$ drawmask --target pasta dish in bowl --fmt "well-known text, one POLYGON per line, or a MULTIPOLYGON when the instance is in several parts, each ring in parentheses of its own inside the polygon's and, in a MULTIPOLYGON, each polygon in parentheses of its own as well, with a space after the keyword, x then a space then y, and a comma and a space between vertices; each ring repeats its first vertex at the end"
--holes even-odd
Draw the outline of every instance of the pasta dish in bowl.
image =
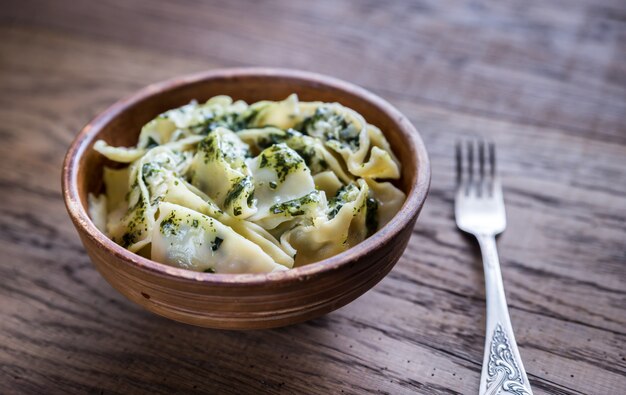
POLYGON ((207 71, 151 85, 105 109, 82 129, 69 148, 62 169, 63 194, 67 210, 95 267, 116 290, 150 311, 178 321, 212 328, 235 329, 269 328, 296 323, 322 315, 349 303, 381 280, 400 259, 426 197, 431 179, 428 155, 415 127, 392 105, 360 87, 329 77, 294 70, 246 68, 207 71))
POLYGON ((401 166, 380 129, 366 122, 360 114, 337 103, 302 102, 293 94, 283 101, 262 101, 249 105, 226 96, 216 96, 201 104, 194 102, 162 113, 141 128, 137 145, 133 147, 114 147, 99 139, 93 148, 119 167, 103 167, 104 194, 89 194, 90 215, 96 226, 123 247, 159 262, 187 269, 212 273, 257 273, 278 271, 325 259, 346 250, 362 241, 391 219, 405 200, 404 193, 388 181, 400 179, 401 166))

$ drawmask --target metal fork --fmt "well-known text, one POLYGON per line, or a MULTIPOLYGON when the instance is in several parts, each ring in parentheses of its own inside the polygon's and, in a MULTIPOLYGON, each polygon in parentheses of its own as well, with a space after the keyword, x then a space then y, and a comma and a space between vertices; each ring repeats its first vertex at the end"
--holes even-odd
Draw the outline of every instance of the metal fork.
POLYGON ((457 226, 462 230, 475 236, 478 241, 482 253, 485 279, 487 310, 485 346, 479 393, 481 395, 512 394, 519 395, 532 393, 514 336, 506 302, 496 244, 495 236, 503 232, 506 226, 505 210, 501 185, 496 173, 495 145, 479 140, 458 143, 456 147, 457 175, 457 188, 455 200, 455 215, 457 226))

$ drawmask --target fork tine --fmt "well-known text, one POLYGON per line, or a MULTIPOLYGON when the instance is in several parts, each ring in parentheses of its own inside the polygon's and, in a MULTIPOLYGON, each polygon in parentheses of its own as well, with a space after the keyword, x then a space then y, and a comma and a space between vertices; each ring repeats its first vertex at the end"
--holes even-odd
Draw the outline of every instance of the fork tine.
POLYGON ((488 144, 489 168, 489 182, 487 183, 487 187, 488 193, 490 197, 496 196, 500 191, 497 189, 498 187, 496 176, 496 160, 495 145, 491 140, 488 144))
POLYGON ((495 144, 491 141, 480 138, 457 141, 455 145, 456 175, 457 188, 462 188, 465 195, 474 194, 479 197, 484 194, 492 195, 495 183, 496 167, 495 144))
POLYGON ((479 164, 479 173, 481 181, 484 177, 485 173, 485 145, 484 140, 479 140, 478 143, 479 164))
POLYGON ((469 177, 466 189, 466 196, 471 194, 475 195, 480 196, 481 184, 480 185, 481 178, 480 169, 481 171, 480 158, 480 154, 478 144, 478 139, 474 138, 467 141, 469 177))
POLYGON ((489 150, 490 170, 490 174, 492 178, 495 178, 496 174, 496 160, 495 145, 493 142, 489 142, 489 150))
POLYGON ((463 164, 462 145, 460 141, 458 141, 457 140, 455 149, 456 151, 456 174, 457 188, 460 187, 461 183, 463 179, 463 164))
POLYGON ((468 157, 467 161, 468 173, 467 171, 468 176, 468 180, 469 184, 471 184, 473 180, 474 172, 474 152, 473 141, 469 140, 466 145, 467 145, 467 157, 468 157))
POLYGON ((483 139, 479 139, 477 143, 478 147, 479 165, 479 177, 477 183, 477 193, 479 197, 486 193, 487 189, 487 182, 485 176, 485 143, 483 139))

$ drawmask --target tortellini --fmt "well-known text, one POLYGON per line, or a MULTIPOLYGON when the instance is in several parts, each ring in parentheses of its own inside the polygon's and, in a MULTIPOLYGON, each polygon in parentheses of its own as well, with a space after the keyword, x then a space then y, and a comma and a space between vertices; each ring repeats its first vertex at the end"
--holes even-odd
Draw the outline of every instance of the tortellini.
POLYGON ((256 244, 236 232, 230 227, 213 218, 182 206, 164 202, 159 205, 159 216, 152 232, 152 242, 151 255, 154 260, 188 269, 216 273, 248 273, 269 272, 287 270, 285 266, 278 264, 256 244))
POLYGON ((196 153, 193 159, 190 172, 191 182, 210 197, 213 201, 226 210, 230 214, 244 219, 254 214, 257 210, 253 203, 254 186, 252 180, 251 175, 245 160, 248 155, 249 149, 247 145, 240 140, 234 132, 222 127, 218 127, 198 144, 196 153))
POLYGON ((117 243, 131 251, 165 264, 190 270, 212 273, 258 273, 279 271, 321 260, 342 252, 359 243, 392 219, 405 200, 405 194, 391 182, 400 178, 401 166, 381 131, 356 112, 337 103, 300 102, 295 94, 282 101, 262 101, 249 105, 226 96, 215 96, 202 105, 195 101, 157 116, 140 130, 137 146, 131 147, 114 147, 100 140, 93 147, 110 161, 103 174, 104 195, 89 195, 89 213, 95 225, 117 243))

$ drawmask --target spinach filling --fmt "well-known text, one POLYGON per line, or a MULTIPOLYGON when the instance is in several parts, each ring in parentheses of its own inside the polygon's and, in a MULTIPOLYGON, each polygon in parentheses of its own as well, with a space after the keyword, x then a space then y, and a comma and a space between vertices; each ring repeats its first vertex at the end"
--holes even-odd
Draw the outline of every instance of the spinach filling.
POLYGON ((333 219, 338 213, 345 204, 355 200, 359 192, 359 190, 357 186, 353 184, 349 184, 344 186, 339 189, 334 197, 330 199, 328 206, 329 208, 327 214, 329 219, 333 219))
POLYGON ((360 131, 352 124, 347 121, 343 115, 338 114, 328 107, 321 106, 316 109, 314 114, 306 118, 298 125, 294 128, 303 133, 303 134, 324 139, 324 140, 355 151, 359 149, 360 143, 360 131))

